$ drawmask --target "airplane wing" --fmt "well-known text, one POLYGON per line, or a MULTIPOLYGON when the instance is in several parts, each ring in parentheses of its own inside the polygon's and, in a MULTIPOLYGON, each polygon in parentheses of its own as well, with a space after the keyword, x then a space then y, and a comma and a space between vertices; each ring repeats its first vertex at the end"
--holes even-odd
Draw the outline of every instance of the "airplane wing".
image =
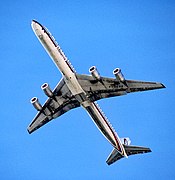
MULTIPOLYGON (((123 145, 125 149, 125 151, 127 155, 128 156, 138 154, 147 153, 151 152, 151 149, 146 147, 134 146, 123 145)), ((108 165, 110 165, 117 161, 118 160, 119 160, 124 157, 125 156, 123 156, 115 149, 113 149, 113 150, 106 161, 108 165)))
POLYGON ((53 92, 53 96, 48 98, 47 100, 43 106, 41 111, 39 111, 28 128, 28 132, 31 133, 33 132, 53 119, 58 118, 56 117, 60 116, 71 109, 75 108, 80 106, 79 102, 76 100, 74 96, 73 97, 67 86, 65 83, 64 79, 62 79, 58 84, 53 92))
POLYGON ((123 95, 125 95, 128 93, 136 92, 140 91, 144 91, 162 88, 166 87, 163 84, 155 82, 146 82, 140 81, 126 80, 123 82, 118 80, 114 78, 100 77, 100 79, 96 79, 92 76, 88 75, 77 75, 77 78, 84 91, 86 92, 91 100, 91 101, 95 101, 100 99, 105 98, 123 95))

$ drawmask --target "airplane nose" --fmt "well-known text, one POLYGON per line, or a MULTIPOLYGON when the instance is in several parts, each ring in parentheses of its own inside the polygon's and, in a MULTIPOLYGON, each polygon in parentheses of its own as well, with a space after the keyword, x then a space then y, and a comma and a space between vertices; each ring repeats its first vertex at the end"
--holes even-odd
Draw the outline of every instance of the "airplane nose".
POLYGON ((42 27, 36 20, 32 20, 31 26, 33 30, 37 36, 37 37, 41 37, 42 32, 41 34, 42 27))
POLYGON ((31 25, 34 26, 39 25, 39 24, 36 20, 32 20, 31 25))
POLYGON ((38 23, 34 18, 32 21, 33 22, 38 23))

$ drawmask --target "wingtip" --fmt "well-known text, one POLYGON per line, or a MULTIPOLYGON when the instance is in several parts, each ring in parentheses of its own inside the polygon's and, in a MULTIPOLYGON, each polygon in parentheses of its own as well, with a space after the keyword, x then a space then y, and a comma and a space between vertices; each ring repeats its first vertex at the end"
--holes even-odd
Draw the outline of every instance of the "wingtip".
POLYGON ((107 161, 106 159, 106 164, 109 166, 115 162, 116 161, 111 161, 108 159, 107 161))
POLYGON ((28 127, 27 130, 30 135, 32 132, 28 127))
POLYGON ((161 83, 162 88, 166 88, 166 86, 165 85, 161 83))
POLYGON ((109 163, 107 160, 106 163, 109 167, 111 164, 113 163, 109 163))
POLYGON ((152 152, 153 151, 149 148, 148 152, 152 152))

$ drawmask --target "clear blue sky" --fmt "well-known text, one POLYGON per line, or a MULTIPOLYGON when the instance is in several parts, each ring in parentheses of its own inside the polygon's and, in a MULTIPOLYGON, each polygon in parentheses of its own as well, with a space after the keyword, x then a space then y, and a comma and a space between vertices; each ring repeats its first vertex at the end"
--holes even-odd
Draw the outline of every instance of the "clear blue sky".
POLYGON ((45 1, 22 1, 18 0, 14 1, 7 0, 0 3, 0 63, 1 91, 0 112, 1 116, 0 123, 0 179, 5 180, 16 180, 23 179, 28 180, 49 179, 53 180, 58 179, 92 179, 119 180, 130 179, 136 180, 175 179, 175 143, 174 139, 175 135, 175 70, 175 0, 166 0, 124 1, 120 0, 102 1, 104 0, 72 1, 49 0, 45 1), (120 137, 130 137, 133 145, 149 146, 153 152, 143 155, 131 156, 127 159, 122 159, 113 165, 109 166, 104 162, 113 148, 100 133, 84 110, 80 108, 71 111, 43 127, 33 134, 29 135, 26 130, 36 113, 29 101, 33 96, 37 96, 43 104, 47 98, 39 87, 47 81, 53 89, 60 79, 61 75, 35 36, 30 25, 32 19, 36 19, 50 30, 75 68, 78 73, 88 73, 89 66, 95 65, 103 76, 112 76, 113 68, 120 67, 126 78, 130 79, 161 82, 165 84, 166 89, 128 95, 99 101, 101 107, 116 130, 120 137))

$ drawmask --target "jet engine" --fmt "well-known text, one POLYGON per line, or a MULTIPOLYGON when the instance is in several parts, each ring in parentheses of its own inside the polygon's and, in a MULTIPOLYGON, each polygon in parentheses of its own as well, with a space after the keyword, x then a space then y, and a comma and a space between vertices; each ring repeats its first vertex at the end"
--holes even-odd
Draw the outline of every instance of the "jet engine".
POLYGON ((53 93, 48 84, 49 83, 44 83, 41 87, 41 88, 48 97, 52 97, 53 95, 53 93))
POLYGON ((89 70, 89 71, 94 78, 98 80, 100 80, 101 77, 98 71, 97 72, 97 68, 94 66, 92 66, 89 70))
POLYGON ((30 101, 31 103, 37 111, 41 111, 42 110, 42 106, 39 101, 37 97, 33 97, 30 101))
POLYGON ((115 70, 114 68, 113 74, 115 75, 116 79, 122 82, 126 81, 125 80, 124 75, 122 73, 120 68, 116 68, 115 70))

